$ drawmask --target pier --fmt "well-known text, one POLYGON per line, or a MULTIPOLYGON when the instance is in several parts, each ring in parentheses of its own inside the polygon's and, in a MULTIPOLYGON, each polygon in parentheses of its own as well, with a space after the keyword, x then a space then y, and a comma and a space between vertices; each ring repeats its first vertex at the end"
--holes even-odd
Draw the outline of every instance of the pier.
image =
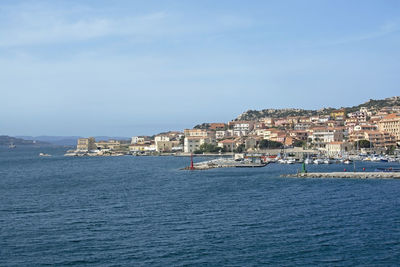
POLYGON ((400 172, 312 172, 308 173, 304 173, 290 174, 281 175, 281 177, 296 178, 339 178, 362 179, 400 179, 400 172))
POLYGON ((205 170, 219 168, 254 168, 263 167, 267 165, 268 164, 260 162, 244 161, 236 161, 232 159, 227 159, 221 158, 197 163, 193 163, 193 159, 192 157, 190 166, 183 168, 183 170, 205 170))

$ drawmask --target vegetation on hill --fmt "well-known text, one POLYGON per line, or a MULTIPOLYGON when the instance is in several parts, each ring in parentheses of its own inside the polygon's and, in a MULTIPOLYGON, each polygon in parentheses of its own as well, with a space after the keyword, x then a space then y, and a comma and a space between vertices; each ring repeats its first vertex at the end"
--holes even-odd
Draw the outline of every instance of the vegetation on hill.
POLYGON ((362 107, 366 107, 366 108, 374 110, 384 108, 382 107, 387 107, 400 106, 400 97, 396 96, 398 97, 393 97, 380 100, 375 100, 371 99, 368 101, 360 105, 347 108, 346 109, 347 112, 353 112, 358 110, 362 107))
POLYGON ((209 129, 210 125, 209 123, 204 123, 194 126, 194 129, 209 129))
MULTIPOLYGON (((254 121, 263 118, 267 117, 276 118, 280 118, 294 116, 304 116, 327 115, 333 111, 337 109, 333 108, 325 108, 318 110, 311 110, 291 108, 287 108, 285 109, 273 109, 253 110, 249 110, 241 114, 235 119, 236 121, 245 120, 250 120, 254 121)), ((371 99, 364 103, 356 106, 350 107, 343 107, 347 113, 357 111, 362 107, 366 107, 370 110, 377 110, 386 107, 400 106, 400 97, 393 97, 380 100, 375 100, 371 99)))

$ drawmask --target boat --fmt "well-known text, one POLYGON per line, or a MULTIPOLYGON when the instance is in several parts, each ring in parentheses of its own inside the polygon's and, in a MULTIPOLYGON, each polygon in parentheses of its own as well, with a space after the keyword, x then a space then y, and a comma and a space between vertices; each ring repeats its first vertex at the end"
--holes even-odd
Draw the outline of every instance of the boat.
POLYGON ((52 155, 45 153, 39 153, 39 156, 42 157, 49 157, 52 155))
POLYGON ((312 164, 313 163, 312 159, 308 158, 307 157, 304 161, 305 164, 312 164))
POLYGON ((315 159, 313 162, 313 163, 318 165, 319 164, 323 164, 324 162, 324 160, 320 159, 315 159))
POLYGON ((14 143, 10 143, 8 147, 8 148, 12 149, 16 148, 16 145, 14 143))
POLYGON ((324 162, 324 164, 332 164, 333 163, 332 160, 328 159, 325 159, 324 162))
POLYGON ((294 159, 287 159, 286 164, 292 164, 296 163, 296 160, 294 159))
POLYGON ((371 161, 375 162, 380 161, 380 157, 374 156, 372 158, 371 156, 371 161))
POLYGON ((389 161, 388 158, 382 157, 380 159, 381 162, 388 162, 389 161))
POLYGON ((351 160, 347 159, 348 160, 344 160, 343 163, 344 164, 350 164, 353 162, 351 160))

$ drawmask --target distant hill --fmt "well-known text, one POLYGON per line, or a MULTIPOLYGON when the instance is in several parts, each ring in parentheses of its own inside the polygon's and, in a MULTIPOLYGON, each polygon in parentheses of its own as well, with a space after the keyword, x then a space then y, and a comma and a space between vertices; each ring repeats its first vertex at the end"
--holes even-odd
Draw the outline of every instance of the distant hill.
MULTIPOLYGON (((249 110, 239 115, 235 120, 257 120, 266 117, 270 117, 275 118, 293 116, 304 116, 325 115, 329 114, 336 108, 326 108, 318 110, 310 110, 291 108, 287 108, 285 109, 273 109, 253 110, 249 110)), ((364 103, 356 106, 350 107, 342 107, 348 112, 353 112, 360 109, 362 107, 366 107, 370 110, 377 110, 386 107, 400 106, 400 96, 392 97, 380 100, 375 100, 371 99, 364 103)))
MULTIPOLYGON (((80 136, 17 136, 17 138, 21 138, 27 140, 31 140, 39 141, 61 146, 76 146, 78 137, 79 138, 83 138, 80 136)), ((126 137, 119 137, 99 136, 95 136, 96 141, 97 140, 107 140, 111 139, 120 140, 130 140, 130 138, 126 137)))
POLYGON ((20 138, 12 137, 4 135, 3 135, 1 136, 0 137, 0 146, 7 146, 11 144, 13 144, 17 146, 40 146, 51 145, 50 143, 39 141, 27 140, 20 138))

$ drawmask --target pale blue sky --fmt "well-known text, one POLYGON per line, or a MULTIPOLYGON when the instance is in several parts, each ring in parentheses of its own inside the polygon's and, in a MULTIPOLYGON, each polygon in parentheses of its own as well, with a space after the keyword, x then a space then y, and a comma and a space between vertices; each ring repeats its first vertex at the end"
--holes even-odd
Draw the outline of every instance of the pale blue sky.
POLYGON ((0 1, 0 84, 2 99, 0 107, 0 134, 17 135, 111 135, 128 136, 154 133, 165 130, 180 130, 202 122, 229 121, 247 109, 280 108, 312 108, 350 106, 372 99, 400 95, 400 1, 364 1, 325 1, 321 0, 283 1, 48 1, 0 1))

